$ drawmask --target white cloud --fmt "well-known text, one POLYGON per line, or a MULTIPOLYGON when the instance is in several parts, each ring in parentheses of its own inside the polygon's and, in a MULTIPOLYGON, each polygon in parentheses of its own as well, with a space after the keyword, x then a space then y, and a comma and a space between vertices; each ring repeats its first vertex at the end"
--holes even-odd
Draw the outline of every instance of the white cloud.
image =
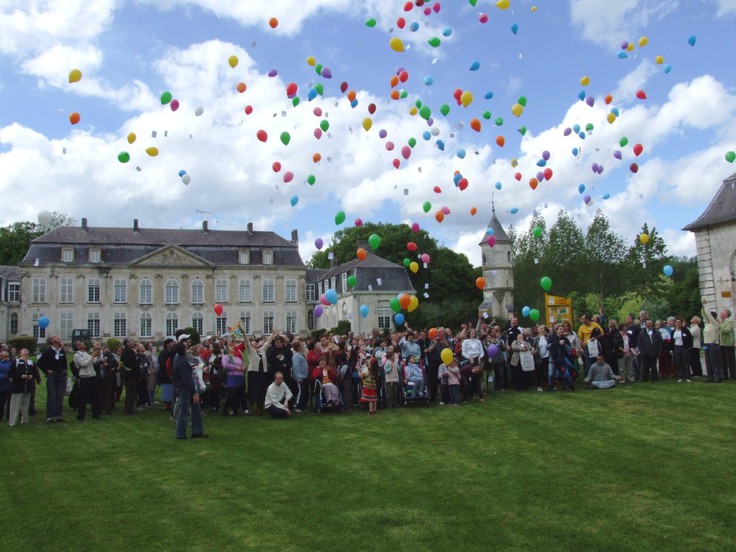
POLYGON ((731 16, 736 14, 736 0, 712 0, 717 4, 718 8, 717 17, 726 17, 731 16))

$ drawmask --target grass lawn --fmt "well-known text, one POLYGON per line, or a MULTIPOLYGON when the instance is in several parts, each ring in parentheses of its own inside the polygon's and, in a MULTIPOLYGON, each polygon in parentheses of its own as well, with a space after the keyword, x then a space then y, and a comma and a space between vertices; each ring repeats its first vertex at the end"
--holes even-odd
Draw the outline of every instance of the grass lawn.
POLYGON ((173 423, 158 409, 123 418, 120 402, 112 417, 78 423, 66 408, 67 424, 44 424, 44 389, 39 390, 40 413, 27 426, 0 426, 2 551, 162 550, 357 550, 732 550, 736 541, 736 472, 733 463, 736 446, 736 384, 709 385, 659 381, 599 391, 496 393, 484 404, 474 403, 457 408, 412 406, 368 417, 363 411, 340 414, 304 414, 287 421, 208 414, 204 425, 210 439, 175 441, 173 423))

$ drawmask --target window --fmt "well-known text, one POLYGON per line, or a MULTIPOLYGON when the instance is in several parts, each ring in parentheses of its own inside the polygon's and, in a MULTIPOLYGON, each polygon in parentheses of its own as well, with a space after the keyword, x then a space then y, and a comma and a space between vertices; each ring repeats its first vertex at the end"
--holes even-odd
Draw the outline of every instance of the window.
MULTIPOLYGON (((272 279, 264 278, 262 282, 262 302, 275 302, 274 289, 274 280, 272 279)), ((265 328, 264 331, 265 334, 265 328)))
POLYGON ((14 282, 8 284, 8 302, 13 303, 20 303, 20 296, 21 284, 14 282))
POLYGON ((153 286, 151 280, 147 278, 141 280, 139 287, 139 304, 152 304, 153 286))
POLYGON ((315 329, 315 318, 313 309, 309 309, 308 313, 307 314, 307 320, 308 328, 310 331, 315 329))
POLYGON ((74 252, 73 248, 64 247, 66 248, 62 248, 62 262, 69 263, 73 262, 74 258, 74 252))
POLYGON ((265 265, 269 265, 273 264, 273 251, 270 249, 264 249, 262 257, 264 266, 265 265))
POLYGON ((378 324, 379 329, 390 329, 391 327, 392 311, 390 307, 389 302, 385 301, 380 301, 377 306, 378 324))
POLYGON ((60 278, 60 290, 59 303, 74 303, 74 278, 60 278))
POLYGON ((32 316, 33 336, 36 338, 46 338, 46 328, 39 328, 38 322, 40 318, 46 315, 42 313, 34 313, 32 316))
POLYGON ((96 248, 91 248, 89 251, 89 262, 92 263, 99 263, 101 260, 101 250, 96 248))
MULTIPOLYGON (((169 279, 165 284, 165 304, 179 304, 179 282, 173 279, 169 279)), ((169 335, 174 335, 172 334, 166 334, 169 335)))
POLYGON ((166 337, 173 337, 178 329, 178 316, 175 312, 167 312, 165 320, 166 322, 166 337))
POLYGON ((250 259, 249 250, 241 250, 239 251, 238 260, 239 264, 241 264, 246 265, 250 263, 250 259))
POLYGON ((315 302, 316 300, 316 296, 315 285, 313 284, 307 284, 306 287, 306 301, 309 302, 315 302))
POLYGON ((198 277, 191 283, 191 304, 204 304, 204 283, 198 277))
POLYGON ((264 311, 263 320, 263 334, 269 334, 273 331, 274 327, 274 311, 264 311))
POLYGON ((63 339, 67 339, 71 338, 72 332, 74 326, 73 313, 71 312, 61 312, 59 315, 59 336, 63 339))
POLYGON ((241 311, 240 315, 241 327, 245 335, 252 334, 251 321, 251 311, 241 311))
POLYGON ((227 279, 217 279, 215 282, 215 302, 219 303, 228 302, 228 283, 227 279))
POLYGON ((203 315, 199 312, 195 312, 192 317, 192 326, 200 335, 203 334, 203 315))
POLYGON ((18 314, 16 313, 11 313, 10 318, 9 331, 11 335, 16 335, 18 332, 18 314))
POLYGON ((252 302, 252 294, 251 279, 241 279, 239 282, 239 302, 244 303, 248 303, 252 302))
POLYGON ((146 312, 141 314, 140 321, 140 337, 152 337, 152 317, 150 313, 146 312))
POLYGON ((92 338, 101 338, 101 330, 100 313, 88 313, 87 318, 87 328, 92 338))
POLYGON ((100 296, 101 282, 99 278, 89 278, 87 281, 87 299, 88 303, 100 303, 100 296))
POLYGON ((285 332, 288 334, 297 334, 297 311, 286 311, 286 317, 285 332))
POLYGON ((297 279, 285 279, 285 302, 297 302, 297 279))
POLYGON ((347 280, 348 274, 345 272, 341 274, 341 293, 346 293, 348 289, 347 280))
POLYGON ((323 293, 323 286, 321 280, 318 284, 318 295, 320 298, 323 293))
POLYGON ((227 332, 227 317, 225 313, 222 314, 224 315, 216 317, 216 332, 219 336, 227 332))
POLYGON ((330 284, 330 289, 337 291, 336 284, 336 276, 332 276, 330 284))
POLYGON ((114 295, 113 299, 114 303, 127 303, 127 279, 115 279, 113 285, 114 295))
POLYGON ((123 338, 127 337, 127 318, 125 313, 117 312, 113 314, 114 316, 113 336, 117 338, 123 338))
POLYGON ((32 303, 46 303, 46 278, 34 277, 32 281, 32 303))

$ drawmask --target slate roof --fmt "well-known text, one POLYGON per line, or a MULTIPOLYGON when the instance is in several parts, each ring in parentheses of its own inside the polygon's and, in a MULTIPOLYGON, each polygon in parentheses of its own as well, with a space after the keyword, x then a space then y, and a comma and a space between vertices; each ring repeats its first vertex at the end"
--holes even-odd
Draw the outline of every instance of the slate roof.
MULTIPOLYGON (((493 234, 496 239, 496 243, 511 244, 511 241, 500 222, 495 213, 495 207, 492 212, 492 216, 487 227, 493 229, 494 233, 493 234)), ((484 245, 486 242, 488 234, 484 233, 483 239, 479 243, 479 245, 484 245)))
POLYGON ((7 281, 12 282, 20 281, 21 277, 21 271, 20 267, 16 266, 0 265, 0 276, 7 281))
POLYGON ((695 231, 714 226, 728 223, 736 221, 736 172, 722 182, 721 187, 711 201, 707 208, 700 217, 683 228, 683 230, 690 231, 695 231))
POLYGON ((350 290, 342 290, 341 275, 346 272, 356 275, 357 283, 351 290, 355 291, 370 291, 368 286, 372 286, 372 291, 399 291, 415 293, 414 289, 405 267, 382 258, 367 250, 366 258, 362 261, 355 259, 330 269, 307 269, 307 283, 314 284, 336 276, 337 293, 344 293, 350 290), (382 281, 378 286, 378 279, 382 281))

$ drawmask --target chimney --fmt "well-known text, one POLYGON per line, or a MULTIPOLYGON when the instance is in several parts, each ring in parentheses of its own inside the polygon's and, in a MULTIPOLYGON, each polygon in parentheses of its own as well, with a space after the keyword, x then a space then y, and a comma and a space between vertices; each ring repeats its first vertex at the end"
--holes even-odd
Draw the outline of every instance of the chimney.
POLYGON ((203 234, 208 235, 208 222, 207 220, 203 220, 202 225, 203 234))
POLYGON ((247 231, 249 236, 252 236, 253 234, 253 223, 251 222, 250 221, 247 225, 247 231))
POLYGON ((133 224, 133 229, 134 233, 139 233, 139 224, 138 219, 134 219, 133 224))
POLYGON ((293 229, 291 233, 291 243, 296 246, 298 246, 299 242, 298 237, 298 231, 297 229, 293 229))
POLYGON ((86 231, 88 228, 87 220, 86 218, 82 218, 81 221, 81 228, 86 231))
POLYGON ((330 262, 330 269, 337 267, 337 258, 335 252, 329 252, 328 254, 328 258, 330 262))

